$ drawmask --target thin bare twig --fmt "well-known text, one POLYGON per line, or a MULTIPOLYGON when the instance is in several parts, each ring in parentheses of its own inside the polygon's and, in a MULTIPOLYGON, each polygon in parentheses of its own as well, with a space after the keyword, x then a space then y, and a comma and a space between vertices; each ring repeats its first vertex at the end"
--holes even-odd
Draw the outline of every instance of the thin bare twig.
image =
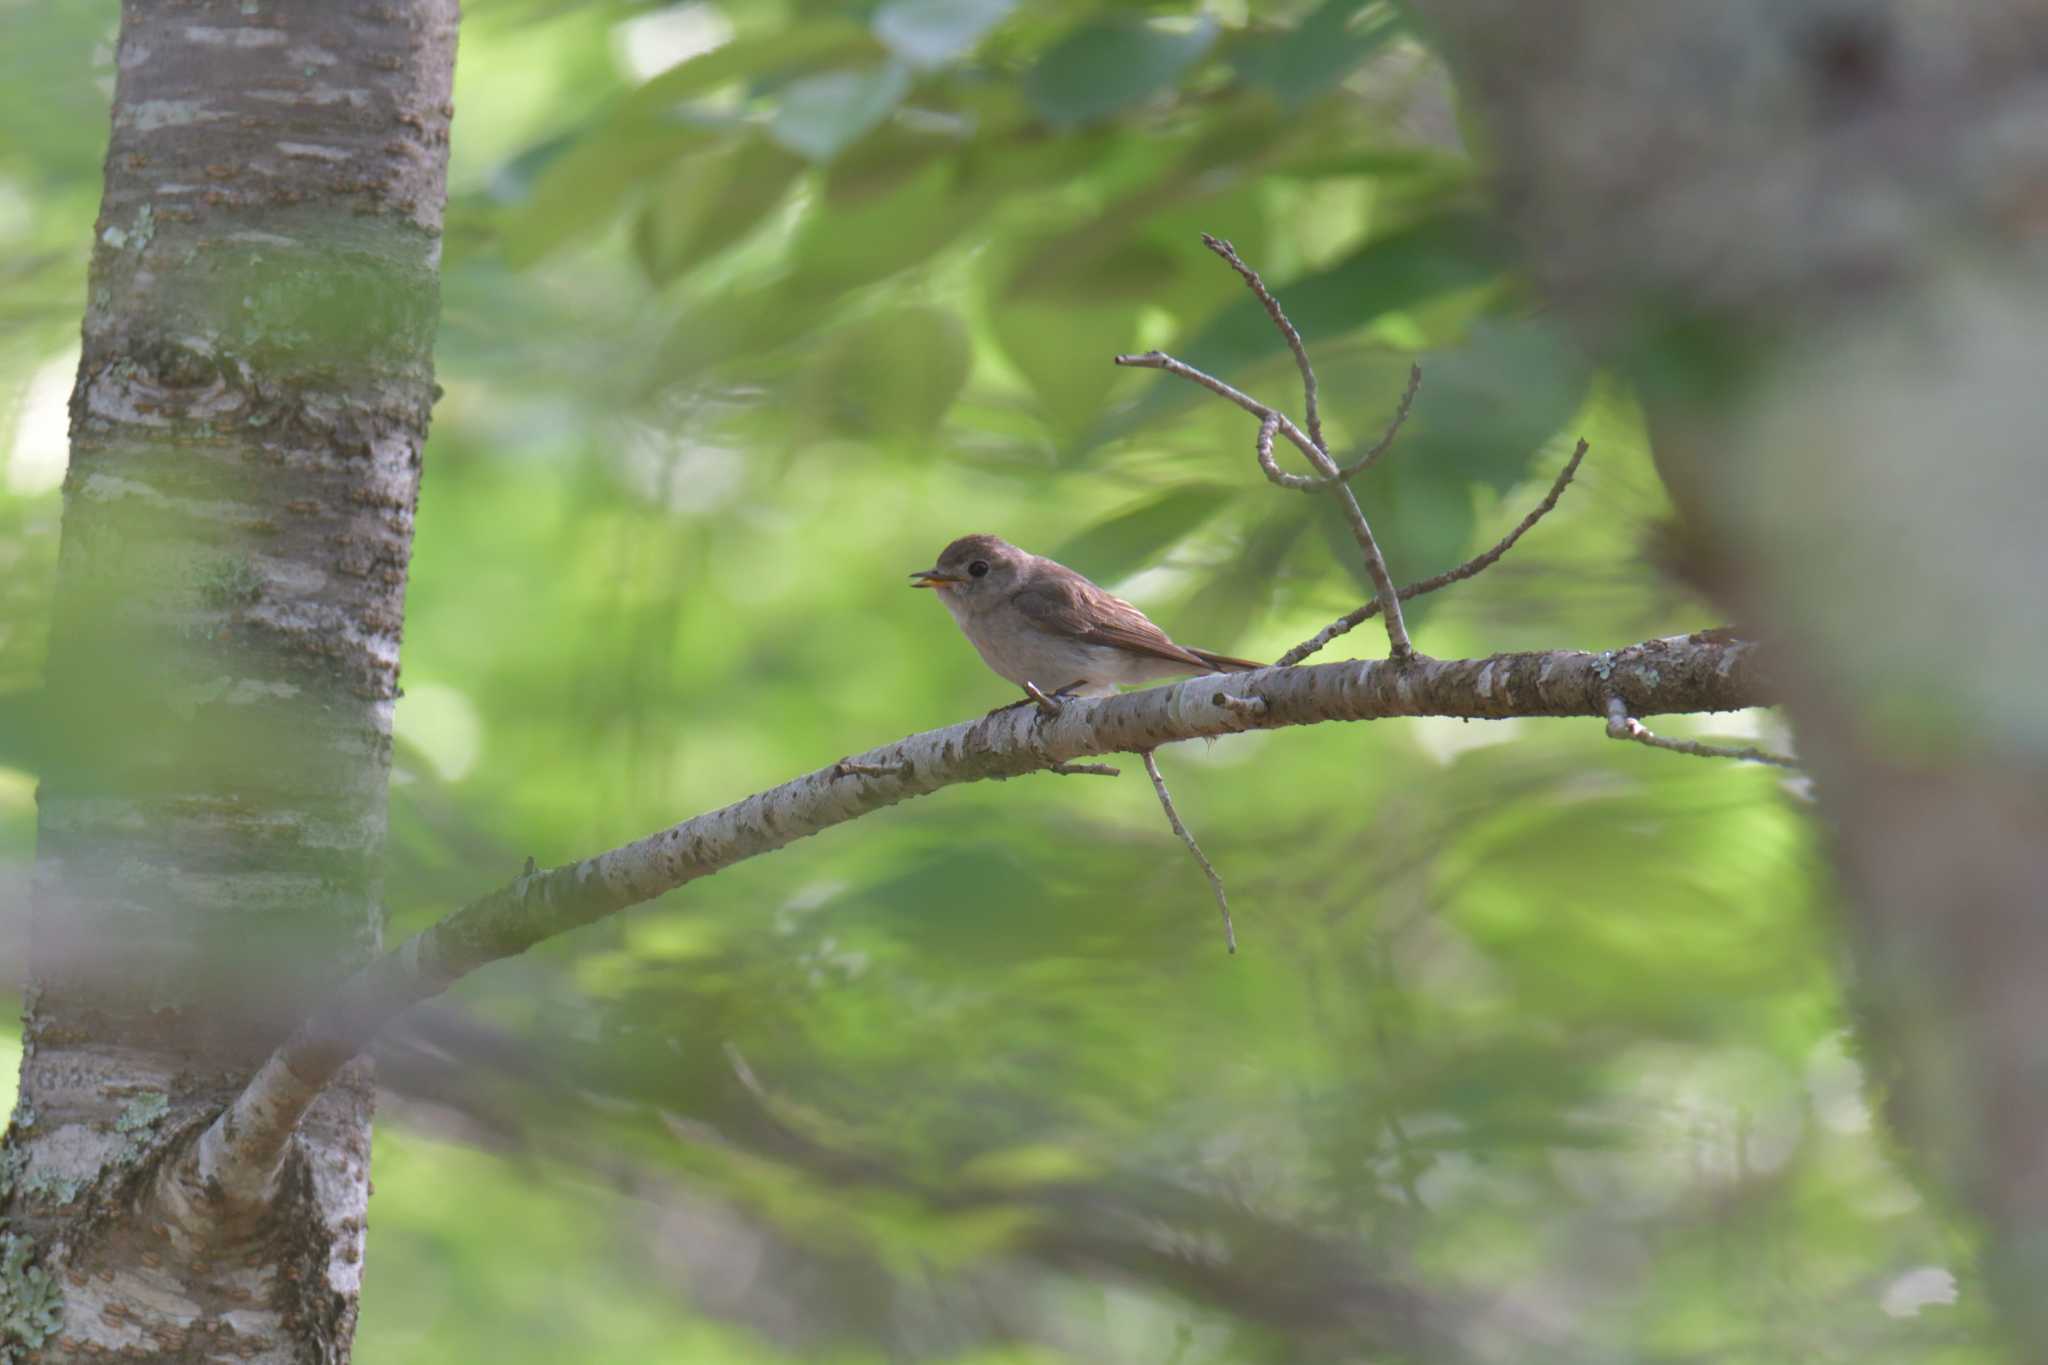
MULTIPOLYGON (((1378 442, 1352 463, 1341 467, 1334 477, 1341 481, 1346 481, 1369 469, 1390 450, 1407 418, 1422 381, 1422 371, 1419 364, 1411 364, 1409 380, 1395 413, 1378 442)), ((1312 480, 1316 487, 1323 487, 1329 480, 1312 480)))
MULTIPOLYGON (((1504 556, 1528 530, 1555 508, 1563 491, 1573 478, 1590 446, 1582 439, 1540 503, 1503 538, 1486 551, 1451 570, 1400 588, 1398 598, 1404 601, 1476 576, 1504 556)), ((1276 661, 1276 666, 1288 666, 1302 662, 1380 611, 1380 601, 1377 597, 1328 625, 1315 636, 1290 649, 1276 661)))
MULTIPOLYGON (((1228 242, 1204 234, 1204 242, 1239 274, 1263 304, 1295 354, 1303 378, 1312 431, 1304 432, 1283 414, 1201 370, 1158 351, 1115 357, 1117 365, 1160 369, 1204 386, 1261 419, 1258 460, 1269 481, 1290 489, 1321 488, 1339 501, 1357 543, 1377 599, 1389 604, 1384 612, 1390 657, 1401 662, 1414 656, 1395 588, 1371 528, 1343 474, 1322 443, 1314 399, 1315 380, 1298 333, 1256 271, 1240 259, 1228 242), (1281 471, 1272 457, 1271 434, 1285 434, 1322 478, 1307 479, 1281 471)), ((1369 451, 1367 464, 1378 455, 1369 451)))
POLYGON ((1280 469, 1273 454, 1273 440, 1283 420, 1281 414, 1269 411, 1262 420, 1260 430, 1255 442, 1255 449, 1260 466, 1268 480, 1279 486, 1313 492, 1321 484, 1320 480, 1288 473, 1280 469))
POLYGON ((1202 242, 1236 271, 1259 300, 1290 348, 1302 379, 1307 432, 1316 449, 1328 452, 1319 416, 1317 380, 1300 334, 1256 271, 1243 262, 1230 242, 1202 232, 1202 242))
MULTIPOLYGON (((1112 362, 1120 367, 1157 369, 1186 379, 1208 389, 1264 421, 1271 418, 1279 435, 1283 435, 1307 457, 1313 459, 1318 452, 1312 440, 1286 414, 1268 406, 1224 381, 1163 352, 1156 350, 1140 354, 1118 354, 1112 362)), ((1276 466, 1268 475, 1282 487, 1313 488, 1322 486, 1322 481, 1279 471, 1276 466)))
POLYGON ((1340 503, 1357 541, 1376 595, 1388 603, 1384 613, 1390 656, 1401 661, 1414 655, 1394 586, 1378 544, 1356 498, 1324 444, 1315 412, 1315 380, 1298 332, 1256 271, 1242 260, 1228 242, 1204 234, 1204 243, 1236 271, 1260 300, 1294 352, 1303 378, 1310 423, 1310 447, 1303 452, 1317 472, 1329 483, 1328 492, 1340 503))
POLYGON ((1631 717, 1625 701, 1619 697, 1611 697, 1607 705, 1608 716, 1606 732, 1610 738, 1643 744, 1647 746, 1698 757, 1729 759, 1753 762, 1794 769, 1803 767, 1796 759, 1756 748, 1712 745, 1658 736, 1631 717))
POLYGON ((1120 770, 1109 764, 1059 763, 1050 767, 1045 771, 1062 775, 1096 775, 1114 777, 1121 776, 1120 770))
POLYGON ((844 785, 829 765, 594 856, 514 878, 374 959, 303 1020, 203 1134, 160 1171, 159 1193, 169 1184, 184 1202, 221 1196, 247 1207, 267 1206, 295 1131, 322 1089, 394 1016, 478 970, 553 937, 898 802, 969 782, 1015 777, 1067 762, 1241 731, 1415 715, 1604 717, 1609 697, 1620 693, 1638 716, 1737 709, 1779 701, 1764 650, 1720 632, 1704 632, 1599 655, 1565 651, 1391 664, 1348 662, 1264 671, 1257 686, 1269 709, 1252 718, 1182 701, 1216 692, 1214 683, 1187 683, 1101 699, 1073 723, 1048 728, 991 717, 933 730, 864 752, 854 761, 907 767, 899 783, 844 785))
POLYGON ((1142 759, 1171 828, 1186 846, 1210 882, 1222 919, 1228 951, 1233 954, 1238 950, 1224 886, 1221 878, 1179 816, 1156 761, 1155 751, 1148 749, 1141 752, 1142 759))

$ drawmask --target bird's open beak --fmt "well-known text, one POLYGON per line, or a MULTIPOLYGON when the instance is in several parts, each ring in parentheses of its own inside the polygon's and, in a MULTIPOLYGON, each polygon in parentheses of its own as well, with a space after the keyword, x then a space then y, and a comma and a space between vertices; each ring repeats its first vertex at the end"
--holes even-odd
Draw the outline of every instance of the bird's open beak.
POLYGON ((917 572, 909 575, 914 581, 909 585, 915 588, 939 588, 963 581, 958 576, 944 573, 934 568, 917 572))

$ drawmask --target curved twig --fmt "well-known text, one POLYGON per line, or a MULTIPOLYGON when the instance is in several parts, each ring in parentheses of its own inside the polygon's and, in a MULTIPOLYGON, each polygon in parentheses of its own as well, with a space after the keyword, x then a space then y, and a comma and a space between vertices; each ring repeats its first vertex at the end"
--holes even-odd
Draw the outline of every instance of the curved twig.
POLYGON ((1304 394, 1304 411, 1307 433, 1317 450, 1328 452, 1321 425, 1318 403, 1318 383, 1300 334, 1279 303, 1258 274, 1241 259, 1230 242, 1205 232, 1200 235, 1203 243, 1236 271, 1259 300, 1292 352, 1301 377, 1304 394))

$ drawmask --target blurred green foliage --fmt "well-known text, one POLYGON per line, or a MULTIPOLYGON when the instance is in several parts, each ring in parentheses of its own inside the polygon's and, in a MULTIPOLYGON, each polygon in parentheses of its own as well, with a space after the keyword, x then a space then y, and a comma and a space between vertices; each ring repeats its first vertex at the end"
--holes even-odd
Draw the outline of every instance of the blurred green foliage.
MULTIPOLYGON (((1597 724, 1422 721, 1241 737, 1164 756, 1183 809, 1232 887, 1244 953, 1224 957, 1205 888, 1136 775, 951 790, 740 867, 479 977, 389 1045, 360 1361, 1264 1361, 1401 1358, 1988 1360, 1973 1294, 1944 1303, 1944 1274, 1971 1281, 1962 1233, 1900 1177, 1871 1127, 1832 974, 1833 926, 1809 817, 1775 775, 1607 743, 1597 724)), ((1444 569, 1518 520, 1579 433, 1595 451, 1561 510, 1499 569, 1414 611, 1427 653, 1614 646, 1704 623, 1638 561, 1637 542, 1663 504, 1629 397, 1587 371, 1508 274, 1443 72, 1395 5, 735 1, 669 7, 472 0, 461 44, 436 412, 410 589, 390 878, 395 939, 518 870, 585 855, 879 742, 1007 700, 940 611, 901 587, 954 534, 995 531, 1120 587, 1186 641, 1269 658, 1361 599, 1345 533, 1324 505, 1259 480, 1245 414, 1108 357, 1163 345, 1276 402, 1296 395, 1292 365, 1263 314, 1196 234, 1229 236, 1280 290, 1320 364, 1327 426, 1340 455, 1377 440, 1413 360, 1427 377, 1401 447, 1359 490, 1402 581, 1444 569)), ((0 9, 0 717, 0 876, 19 889, 34 840, 29 713, 55 560, 54 480, 23 453, 50 439, 96 205, 112 5, 0 9)))

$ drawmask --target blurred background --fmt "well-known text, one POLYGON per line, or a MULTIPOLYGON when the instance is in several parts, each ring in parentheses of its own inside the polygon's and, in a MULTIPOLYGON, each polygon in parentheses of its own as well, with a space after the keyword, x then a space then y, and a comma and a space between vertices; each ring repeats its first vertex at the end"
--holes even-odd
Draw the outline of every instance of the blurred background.
MULTIPOLYGON (((386 1045, 359 1361, 1062 1361, 1991 1359, 1962 1224, 1923 1199, 1874 1129, 1837 979, 1833 903, 1804 791, 1778 773, 1611 744, 1596 723, 1419 721, 1233 737, 1161 756, 1181 807, 1230 885, 1243 952, 1224 956, 1205 883, 1161 819, 1143 774, 956 788, 739 867, 473 978, 386 1045)), ((1201 647, 1270 658, 1369 596, 1332 509, 1261 481, 1245 414, 1109 358, 1161 345, 1279 404, 1299 395, 1277 335, 1197 234, 1225 235, 1274 283, 1309 340, 1339 456, 1377 440, 1414 361, 1425 381, 1399 448, 1359 489, 1398 582, 1435 574, 1495 540, 1533 505, 1580 435, 1593 450, 1561 508, 1488 575, 1410 608, 1418 647, 1436 656, 1621 645, 1714 622, 1650 566, 1643 547, 1668 508, 1629 393, 1586 363, 1505 268, 1454 88, 1394 5, 970 0, 652 5, 471 0, 460 44, 435 414, 409 592, 390 884, 393 943, 519 870, 585 856, 888 739, 962 719, 1008 699, 935 603, 902 587, 954 535, 988 531, 1065 560, 1201 647)), ((52 589, 69 393, 105 137, 114 5, 0 5, 0 694, 35 686, 52 589)), ((18 907, 34 847, 34 773, 0 746, 0 898, 18 907)), ((1664 731, 1785 742, 1769 716, 1731 716, 1664 731)), ((19 1043, 0 1021, 0 1106, 10 1103, 19 1043)), ((0 913, 0 955, 19 962, 19 916, 0 913)), ((1328 656, 1384 650, 1374 622, 1328 656)))

